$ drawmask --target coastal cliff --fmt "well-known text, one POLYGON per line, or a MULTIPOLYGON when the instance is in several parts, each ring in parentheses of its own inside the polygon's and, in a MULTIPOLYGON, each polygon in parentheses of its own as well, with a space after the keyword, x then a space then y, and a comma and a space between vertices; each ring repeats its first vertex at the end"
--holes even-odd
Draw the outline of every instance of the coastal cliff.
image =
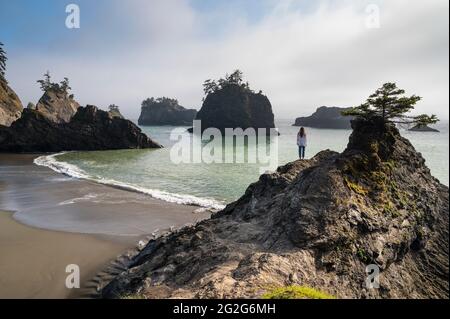
POLYGON ((195 109, 187 109, 179 105, 177 100, 166 98, 159 98, 157 99, 151 98, 143 101, 142 104, 141 113, 138 122, 139 125, 146 125, 150 126, 155 125, 171 125, 175 126, 180 125, 180 126, 191 125, 193 120, 196 116, 197 112, 195 109))
POLYGON ((281 167, 274 173, 262 175, 256 183, 250 185, 243 196, 209 219, 150 241, 129 263, 127 268, 102 288, 101 297, 108 298, 135 296, 151 298, 259 298, 271 287, 294 285, 309 287, 323 291, 339 298, 449 298, 449 250, 449 190, 430 174, 423 158, 393 125, 375 121, 353 120, 353 132, 344 153, 322 151, 310 160, 296 161, 281 167), (380 268, 380 289, 366 288, 366 268, 370 263, 380 268))
POLYGON ((0 76, 0 125, 9 126, 16 120, 19 118, 23 109, 23 106, 19 98, 16 94, 8 85, 5 79, 0 76))
POLYGON ((302 126, 314 128, 339 129, 351 129, 351 121, 352 117, 347 117, 342 115, 343 110, 344 112, 348 108, 330 107, 322 106, 317 109, 315 113, 308 117, 300 117, 295 120, 294 126, 302 126))
POLYGON ((130 121, 112 115, 108 112, 100 110, 94 106, 89 105, 85 107, 79 107, 76 113, 68 123, 57 123, 37 110, 27 109, 23 111, 22 116, 9 127, 0 127, 0 152, 54 152, 78 150, 106 150, 144 148, 160 148, 161 146, 141 132, 140 128, 130 121))

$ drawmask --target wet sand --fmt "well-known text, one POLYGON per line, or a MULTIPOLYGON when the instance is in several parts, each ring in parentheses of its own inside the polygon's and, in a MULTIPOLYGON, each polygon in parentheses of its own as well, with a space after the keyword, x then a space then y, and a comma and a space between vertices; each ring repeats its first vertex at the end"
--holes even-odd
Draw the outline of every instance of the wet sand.
POLYGON ((0 298, 75 298, 82 297, 85 290, 82 284, 89 280, 100 270, 107 265, 109 261, 133 245, 125 242, 111 241, 91 235, 67 233, 37 229, 23 225, 13 220, 10 213, 0 211, 0 298), (66 278, 69 274, 66 270, 66 265, 74 264, 79 265, 81 289, 68 289, 65 285, 66 278))
POLYGON ((155 234, 209 217, 208 212, 199 212, 197 207, 173 204, 154 199, 148 196, 111 187, 64 176, 44 167, 40 167, 33 164, 34 155, 0 154, 0 298, 57 298, 78 297, 77 293, 65 288, 65 267, 69 264, 79 264, 81 271, 82 283, 87 281, 104 268, 109 261, 114 259, 129 248, 135 247, 139 239, 151 234, 155 234))

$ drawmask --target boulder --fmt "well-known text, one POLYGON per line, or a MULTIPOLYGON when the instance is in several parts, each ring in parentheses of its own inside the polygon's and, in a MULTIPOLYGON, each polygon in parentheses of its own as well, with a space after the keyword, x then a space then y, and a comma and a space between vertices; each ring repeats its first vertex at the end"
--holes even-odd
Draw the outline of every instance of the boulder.
POLYGON ((36 106, 36 110, 50 120, 56 123, 68 123, 75 114, 80 106, 73 98, 73 96, 67 94, 66 92, 54 89, 50 89, 45 91, 43 95, 38 102, 36 106))
POLYGON ((19 118, 23 109, 23 106, 19 98, 16 94, 8 85, 5 79, 0 76, 0 125, 6 126, 10 126, 13 122, 19 118))
POLYGON ((141 132, 140 128, 130 121, 113 116, 109 112, 103 111, 92 105, 80 107, 69 123, 56 123, 41 112, 30 109, 25 109, 21 117, 8 128, 0 126, 0 152, 54 152, 80 150, 97 150, 134 149, 147 148, 160 148, 161 146, 141 132))
POLYGON ((179 105, 177 100, 164 98, 165 99, 147 99, 142 104, 141 113, 138 122, 139 125, 148 126, 162 126, 166 125, 177 126, 185 126, 192 125, 192 122, 198 112, 194 109, 187 109, 179 105))
POLYGON ((315 113, 308 117, 300 117, 295 120, 294 126, 301 126, 314 128, 333 129, 351 129, 350 120, 351 122, 352 117, 347 117, 342 115, 342 111, 348 110, 346 109, 348 108, 330 107, 322 106, 317 109, 315 113))

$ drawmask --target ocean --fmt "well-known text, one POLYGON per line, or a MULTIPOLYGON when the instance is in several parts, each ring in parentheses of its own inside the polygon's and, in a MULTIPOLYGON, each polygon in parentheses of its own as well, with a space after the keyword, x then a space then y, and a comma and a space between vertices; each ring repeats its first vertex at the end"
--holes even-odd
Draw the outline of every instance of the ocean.
MULTIPOLYGON (((171 154, 174 145, 180 145, 177 140, 171 140, 170 136, 175 128, 167 126, 159 127, 141 127, 145 133, 163 145, 164 149, 79 152, 69 152, 38 157, 34 163, 45 166, 71 177, 85 179, 142 193, 169 202, 219 209, 243 195, 247 187, 258 179, 264 165, 260 163, 175 163, 171 154)), ((414 146, 424 157, 433 175, 445 185, 449 185, 449 122, 442 122, 436 126, 442 132, 438 133, 426 132, 411 132, 401 129, 401 134, 412 142, 414 146)), ((305 157, 310 158, 322 150, 328 149, 340 152, 346 148, 351 130, 340 130, 307 128, 308 143, 305 157)), ((292 120, 281 120, 276 122, 280 135, 276 144, 272 141, 270 150, 275 152, 277 165, 283 165, 299 158, 296 142, 297 127, 291 127, 292 120)), ((236 155, 243 155, 263 146, 257 143, 250 143, 245 146, 236 148, 236 155)), ((180 135, 190 143, 194 137, 186 131, 180 135)), ((223 150, 224 154, 234 149, 226 146, 223 150)))

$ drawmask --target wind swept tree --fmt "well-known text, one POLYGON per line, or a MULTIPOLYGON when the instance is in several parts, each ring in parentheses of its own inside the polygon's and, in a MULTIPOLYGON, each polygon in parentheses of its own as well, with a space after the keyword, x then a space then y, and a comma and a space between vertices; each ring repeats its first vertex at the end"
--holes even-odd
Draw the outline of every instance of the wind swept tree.
POLYGON ((380 119, 383 123, 414 124, 420 124, 424 125, 433 124, 440 120, 435 115, 429 116, 424 114, 417 116, 409 116, 406 114, 413 110, 415 106, 422 98, 415 95, 409 96, 405 96, 405 90, 399 89, 395 83, 385 83, 381 88, 377 89, 375 93, 369 96, 369 97, 365 103, 345 111, 342 114, 346 116, 353 116, 367 120, 380 119))
POLYGON ((7 58, 6 53, 3 48, 3 43, 0 42, 0 76, 4 81, 5 79, 6 64, 7 58))
POLYGON ((46 91, 52 88, 51 76, 49 71, 48 71, 43 75, 44 77, 45 78, 37 81, 40 85, 41 90, 45 92, 46 91))

